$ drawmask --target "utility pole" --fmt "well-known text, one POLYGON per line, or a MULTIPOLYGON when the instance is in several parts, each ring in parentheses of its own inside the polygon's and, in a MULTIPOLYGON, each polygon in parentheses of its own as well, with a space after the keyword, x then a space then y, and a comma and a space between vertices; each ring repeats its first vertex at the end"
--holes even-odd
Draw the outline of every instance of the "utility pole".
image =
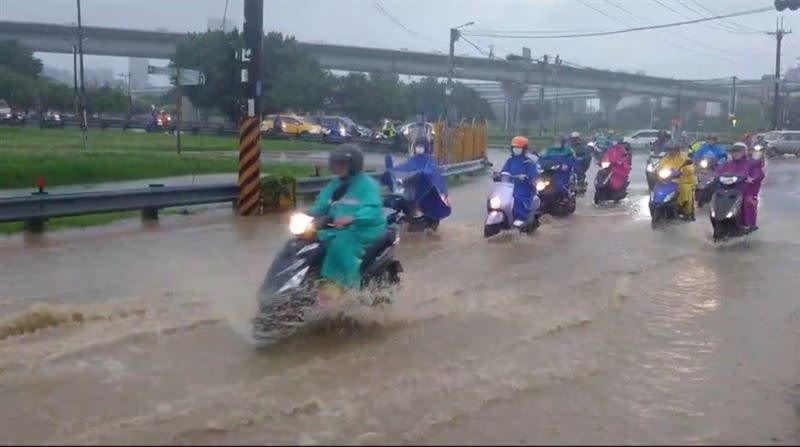
POLYGON ((451 96, 453 88, 453 79, 455 67, 454 60, 454 55, 455 43, 458 39, 459 33, 456 28, 450 28, 449 53, 449 71, 445 94, 446 94, 445 101, 445 121, 449 127, 454 119, 453 105, 451 100, 451 96))
POLYGON ((261 198, 260 166, 261 144, 260 137, 261 110, 260 103, 262 86, 261 82, 262 70, 262 50, 264 34, 263 27, 263 14, 264 4, 263 0, 244 0, 244 22, 243 27, 244 47, 239 51, 238 58, 240 63, 239 76, 242 94, 240 127, 238 184, 239 188, 236 206, 240 215, 253 215, 260 212, 261 198))
POLYGON ((82 122, 80 112, 80 98, 78 86, 78 79, 77 46, 73 42, 72 46, 73 56, 73 89, 75 112, 75 116, 77 119, 80 127, 82 122))
POLYGON ((781 18, 779 23, 776 27, 776 31, 767 33, 769 35, 774 35, 776 38, 776 65, 775 74, 774 97, 772 120, 772 130, 779 130, 780 124, 780 89, 781 67, 781 50, 783 37, 793 32, 784 30, 783 25, 783 18, 781 18))
POLYGON ((87 103, 86 98, 85 89, 84 66, 82 45, 83 39, 82 32, 81 9, 81 4, 80 0, 77 0, 77 16, 78 50, 80 65, 80 98, 81 112, 80 117, 83 139, 83 146, 84 150, 88 149, 87 135, 88 129, 87 103))
POLYGON ((548 60, 548 56, 544 54, 543 59, 540 63, 542 70, 542 84, 539 89, 539 111, 538 115, 539 125, 539 136, 544 136, 544 122, 545 100, 545 89, 547 77, 548 60))
POLYGON ((450 29, 449 52, 449 70, 447 83, 445 93, 446 93, 445 102, 445 121, 449 127, 456 119, 456 113, 455 106, 452 102, 451 96, 454 88, 453 81, 455 70, 454 53, 456 40, 457 41, 461 35, 458 29, 475 24, 471 21, 460 26, 456 27, 450 29))
POLYGON ((178 148, 178 156, 181 152, 181 117, 182 111, 181 104, 183 101, 183 95, 181 92, 181 68, 176 65, 175 68, 175 116, 175 134, 176 138, 175 142, 178 148))

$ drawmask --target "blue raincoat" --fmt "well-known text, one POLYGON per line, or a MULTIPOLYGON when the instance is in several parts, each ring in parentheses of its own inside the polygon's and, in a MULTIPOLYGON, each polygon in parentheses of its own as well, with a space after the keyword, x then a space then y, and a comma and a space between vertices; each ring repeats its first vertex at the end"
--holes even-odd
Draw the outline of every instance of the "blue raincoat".
POLYGON ((426 144, 426 153, 412 155, 405 163, 389 168, 389 170, 397 172, 417 172, 421 174, 416 177, 416 182, 414 186, 415 194, 415 203, 426 218, 437 220, 443 219, 451 215, 451 207, 449 203, 446 181, 435 159, 430 152, 430 145, 426 144))
POLYGON ((514 176, 523 174, 528 176, 527 180, 514 179, 514 190, 513 194, 514 200, 513 215, 513 219, 525 221, 529 216, 535 191, 533 186, 538 174, 538 169, 535 161, 523 153, 523 155, 513 155, 507 160, 502 169, 502 172, 507 172, 514 176))
POLYGON ((712 155, 720 162, 727 160, 727 153, 723 147, 717 144, 710 144, 706 143, 697 150, 692 156, 692 160, 695 162, 702 160, 705 156, 712 155))
POLYGON ((560 191, 565 191, 571 180, 572 175, 575 170, 578 161, 575 156, 574 151, 568 146, 562 147, 551 147, 545 152, 539 160, 539 163, 544 170, 553 165, 566 165, 570 168, 566 171, 560 170, 555 171, 555 180, 560 191))

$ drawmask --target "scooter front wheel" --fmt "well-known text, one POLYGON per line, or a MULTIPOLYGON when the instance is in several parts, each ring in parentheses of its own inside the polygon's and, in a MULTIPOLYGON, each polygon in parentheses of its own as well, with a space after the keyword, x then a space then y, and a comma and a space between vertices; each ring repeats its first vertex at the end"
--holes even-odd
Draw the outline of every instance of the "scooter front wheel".
POLYGON ((501 232, 503 228, 502 229, 502 224, 492 224, 490 225, 485 225, 484 228, 484 236, 485 238, 489 238, 495 236, 501 232))

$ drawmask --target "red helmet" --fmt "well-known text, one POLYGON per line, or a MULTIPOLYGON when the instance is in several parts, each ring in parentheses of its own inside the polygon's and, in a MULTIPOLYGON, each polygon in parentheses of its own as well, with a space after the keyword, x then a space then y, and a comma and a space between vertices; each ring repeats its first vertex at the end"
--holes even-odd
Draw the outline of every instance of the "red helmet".
POLYGON ((517 147, 525 149, 529 149, 529 142, 527 138, 523 136, 516 136, 512 139, 511 144, 512 147, 517 147))

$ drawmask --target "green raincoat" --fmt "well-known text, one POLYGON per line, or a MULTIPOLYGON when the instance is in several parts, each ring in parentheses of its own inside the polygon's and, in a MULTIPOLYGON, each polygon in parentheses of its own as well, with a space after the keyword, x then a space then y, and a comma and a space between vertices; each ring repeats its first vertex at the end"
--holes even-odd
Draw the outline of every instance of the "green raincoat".
POLYGON ((353 222, 344 228, 326 229, 318 231, 318 239, 327 247, 321 270, 321 278, 333 281, 345 288, 354 289, 359 288, 361 279, 359 271, 361 260, 366 248, 379 240, 384 234, 386 226, 379 186, 376 180, 366 174, 362 173, 352 177, 348 180, 350 184, 345 194, 337 201, 332 200, 333 192, 343 183, 341 179, 335 179, 323 189, 315 203, 309 210, 310 214, 321 216, 326 215, 335 219, 347 216, 353 217, 353 222))

